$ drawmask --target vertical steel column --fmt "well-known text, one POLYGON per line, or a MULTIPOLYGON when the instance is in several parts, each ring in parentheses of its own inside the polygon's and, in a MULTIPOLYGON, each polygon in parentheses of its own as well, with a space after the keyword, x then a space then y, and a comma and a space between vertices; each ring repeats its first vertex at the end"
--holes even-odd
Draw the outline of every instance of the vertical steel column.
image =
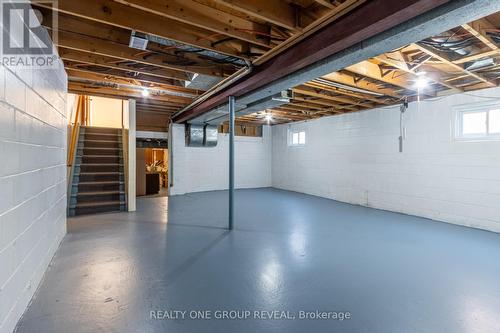
POLYGON ((235 123, 235 100, 234 96, 230 96, 229 99, 229 225, 228 229, 233 231, 234 225, 234 164, 234 155, 235 123))

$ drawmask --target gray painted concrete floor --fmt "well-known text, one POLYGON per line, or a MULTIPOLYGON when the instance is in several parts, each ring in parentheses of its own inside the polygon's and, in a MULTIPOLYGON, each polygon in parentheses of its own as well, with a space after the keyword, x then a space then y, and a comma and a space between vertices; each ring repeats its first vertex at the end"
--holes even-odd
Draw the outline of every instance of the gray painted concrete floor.
POLYGON ((500 235, 404 215, 371 209, 300 194, 272 189, 237 190, 237 229, 232 233, 225 232, 227 192, 209 192, 168 198, 169 210, 167 219, 167 198, 140 199, 137 213, 121 213, 71 219, 66 237, 56 255, 32 303, 18 326, 18 332, 174 332, 444 332, 500 332, 500 235), (150 310, 211 310, 213 316, 217 310, 283 310, 297 316, 299 310, 346 311, 352 312, 352 319, 343 321, 323 320, 194 320, 150 320, 150 310))

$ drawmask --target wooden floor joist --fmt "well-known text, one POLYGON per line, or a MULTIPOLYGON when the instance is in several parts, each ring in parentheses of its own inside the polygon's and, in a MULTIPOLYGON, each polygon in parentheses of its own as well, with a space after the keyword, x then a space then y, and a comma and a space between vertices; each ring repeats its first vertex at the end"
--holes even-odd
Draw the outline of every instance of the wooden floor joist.
POLYGON ((239 50, 221 43, 215 45, 210 39, 200 38, 207 35, 207 31, 199 28, 144 11, 110 0, 88 0, 84 1, 64 0, 59 0, 57 8, 60 12, 107 24, 154 35, 187 45, 216 52, 230 56, 241 58, 246 58, 242 54, 243 44, 239 50))
POLYGON ((422 44, 416 43, 415 46, 419 49, 435 58, 458 71, 461 71, 474 78, 485 83, 491 87, 497 86, 496 82, 481 75, 465 69, 463 65, 456 64, 449 59, 446 54, 440 51, 432 49, 431 47, 422 44))
POLYGON ((220 5, 229 7, 235 10, 240 11, 252 17, 255 17, 261 20, 267 21, 282 27, 293 31, 300 30, 300 28, 296 19, 297 15, 295 8, 287 3, 283 1, 255 0, 213 0, 220 5))
MULTIPOLYGON (((182 109, 216 82, 229 76, 246 65, 252 64, 252 70, 247 76, 193 107, 174 120, 183 122, 224 103, 229 95, 242 96, 281 77, 285 76, 355 44, 354 36, 361 41, 413 16, 450 1, 403 0, 302 0, 294 1, 244 0, 172 0, 167 3, 160 0, 89 0, 85 1, 59 0, 58 8, 59 20, 58 49, 69 76, 71 92, 118 98, 137 98, 141 103, 141 110, 149 109, 149 113, 171 113, 182 109), (144 50, 129 47, 132 34, 149 38, 144 50), (202 90, 187 88, 194 81, 199 80, 202 90), (144 87, 154 92, 147 98, 143 98, 141 91, 144 87), (391 16, 391 23, 384 20, 391 16)), ((239 118, 254 124, 266 124, 265 115, 272 112, 278 123, 297 121, 397 104, 409 97, 429 98, 447 94, 497 86, 500 49, 498 40, 491 35, 500 31, 500 18, 492 16, 464 24, 442 34, 456 41, 467 38, 469 48, 462 52, 440 48, 438 38, 414 43, 347 67, 292 88, 294 95, 290 103, 239 118), (475 61, 491 59, 491 63, 477 69, 469 68, 475 61), (423 88, 417 85, 422 77, 428 84, 423 88)), ((33 5, 42 12, 44 25, 51 29, 52 11, 42 3, 33 5)))
POLYGON ((127 99, 134 98, 143 101, 154 101, 154 103, 177 107, 179 109, 188 104, 192 101, 192 99, 184 97, 168 95, 162 95, 158 94, 153 90, 150 91, 150 95, 146 98, 142 95, 141 91, 136 89, 120 87, 119 89, 112 85, 107 86, 90 82, 86 83, 70 81, 68 84, 68 91, 77 91, 82 94, 87 95, 92 95, 96 94, 98 95, 114 96, 127 99))
MULTIPOLYGON (((384 54, 374 58, 381 62, 394 67, 398 69, 411 75, 411 79, 414 83, 418 79, 418 75, 416 71, 407 64, 404 60, 399 60, 394 58, 394 53, 387 53, 389 54, 384 54)), ((431 81, 451 89, 455 90, 459 92, 463 91, 462 89, 452 85, 443 80, 439 76, 435 76, 431 74, 432 75, 427 75, 431 81)))
POLYGON ((133 84, 147 88, 152 88, 151 87, 168 91, 172 91, 174 93, 180 93, 191 96, 194 98, 202 93, 200 91, 173 85, 149 76, 144 75, 130 76, 125 75, 124 72, 113 72, 115 71, 99 73, 72 65, 66 65, 66 70, 69 77, 71 77, 95 81, 123 84, 133 84))
POLYGON ((106 56, 102 56, 94 53, 75 50, 59 47, 59 56, 65 61, 84 64, 93 65, 106 68, 123 71, 132 72, 145 75, 158 77, 160 79, 185 81, 189 81, 189 77, 184 73, 177 71, 152 65, 106 56))
POLYGON ((111 57, 157 67, 169 69, 176 79, 183 80, 190 80, 188 73, 195 74, 195 73, 216 76, 221 76, 222 74, 215 71, 210 68, 207 69, 200 66, 175 66, 168 63, 163 55, 158 53, 133 49, 126 45, 106 42, 94 37, 79 35, 75 33, 59 31, 57 46, 82 52, 87 52, 98 55, 111 57))
POLYGON ((192 0, 169 0, 167 7, 164 1, 154 0, 116 0, 116 1, 147 12, 180 22, 191 25, 217 33, 223 36, 233 37, 262 47, 266 50, 270 48, 269 38, 263 37, 268 33, 268 29, 262 25, 232 14, 223 12, 217 9, 192 0))
POLYGON ((345 85, 379 94, 395 98, 400 99, 402 96, 394 92, 394 90, 389 88, 382 87, 376 83, 378 81, 371 81, 367 80, 365 76, 354 75, 347 72, 340 71, 329 74, 323 77, 324 79, 328 80, 345 85))

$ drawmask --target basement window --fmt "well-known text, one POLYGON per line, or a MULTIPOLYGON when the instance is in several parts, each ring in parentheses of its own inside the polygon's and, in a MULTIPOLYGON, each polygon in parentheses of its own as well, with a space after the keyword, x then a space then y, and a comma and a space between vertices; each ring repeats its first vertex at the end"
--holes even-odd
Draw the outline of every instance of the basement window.
POLYGON ((289 140, 289 145, 292 146, 301 146, 305 145, 306 141, 306 135, 305 131, 290 131, 289 140))
POLYGON ((481 107, 475 107, 469 110, 465 109, 458 110, 457 115, 457 124, 456 139, 474 140, 500 140, 500 105, 484 105, 481 107))

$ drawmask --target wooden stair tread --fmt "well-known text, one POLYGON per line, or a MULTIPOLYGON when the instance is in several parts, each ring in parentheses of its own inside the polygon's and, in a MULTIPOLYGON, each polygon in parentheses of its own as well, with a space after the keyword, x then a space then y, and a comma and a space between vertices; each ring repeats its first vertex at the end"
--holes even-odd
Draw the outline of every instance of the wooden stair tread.
POLYGON ((92 135, 96 134, 97 135, 104 135, 117 136, 121 136, 121 133, 114 133, 115 131, 92 131, 85 130, 84 134, 87 135, 87 134, 92 135))
POLYGON ((79 192, 73 196, 82 196, 99 195, 103 195, 118 194, 122 194, 126 193, 123 191, 119 191, 93 191, 85 192, 87 191, 81 192, 79 192))
POLYGON ((80 208, 97 207, 105 206, 118 205, 124 205, 125 203, 126 202, 122 201, 116 200, 118 201, 110 201, 98 202, 78 203, 76 204, 76 208, 80 208))
POLYGON ((70 195, 71 199, 70 207, 73 215, 81 215, 101 213, 108 211, 118 211, 123 210, 126 204, 123 178, 124 172, 124 166, 122 154, 123 148, 121 143, 122 129, 106 128, 84 127, 83 136, 79 136, 79 144, 76 154, 78 161, 75 165, 80 169, 76 183, 72 184, 74 193, 70 195))
POLYGON ((80 175, 108 175, 123 174, 123 172, 115 171, 111 171, 109 172, 80 172, 80 175))
POLYGON ((120 156, 116 155, 93 155, 86 154, 82 155, 77 155, 80 157, 86 157, 97 158, 106 157, 111 158, 109 157, 117 158, 120 156))
MULTIPOLYGON (((124 184, 124 182, 122 181, 90 181, 88 182, 79 182, 79 184, 87 185, 102 185, 119 184, 124 184)), ((78 184, 74 184, 74 186, 77 186, 78 184)))
POLYGON ((120 128, 106 127, 88 126, 87 126, 80 126, 83 128, 87 131, 87 130, 94 131, 113 132, 119 131, 123 130, 120 128))
POLYGON ((123 166, 123 164, 121 163, 80 163, 80 166, 123 166))
POLYGON ((86 139, 85 138, 84 143, 119 143, 119 141, 117 140, 98 140, 90 139, 86 139))

